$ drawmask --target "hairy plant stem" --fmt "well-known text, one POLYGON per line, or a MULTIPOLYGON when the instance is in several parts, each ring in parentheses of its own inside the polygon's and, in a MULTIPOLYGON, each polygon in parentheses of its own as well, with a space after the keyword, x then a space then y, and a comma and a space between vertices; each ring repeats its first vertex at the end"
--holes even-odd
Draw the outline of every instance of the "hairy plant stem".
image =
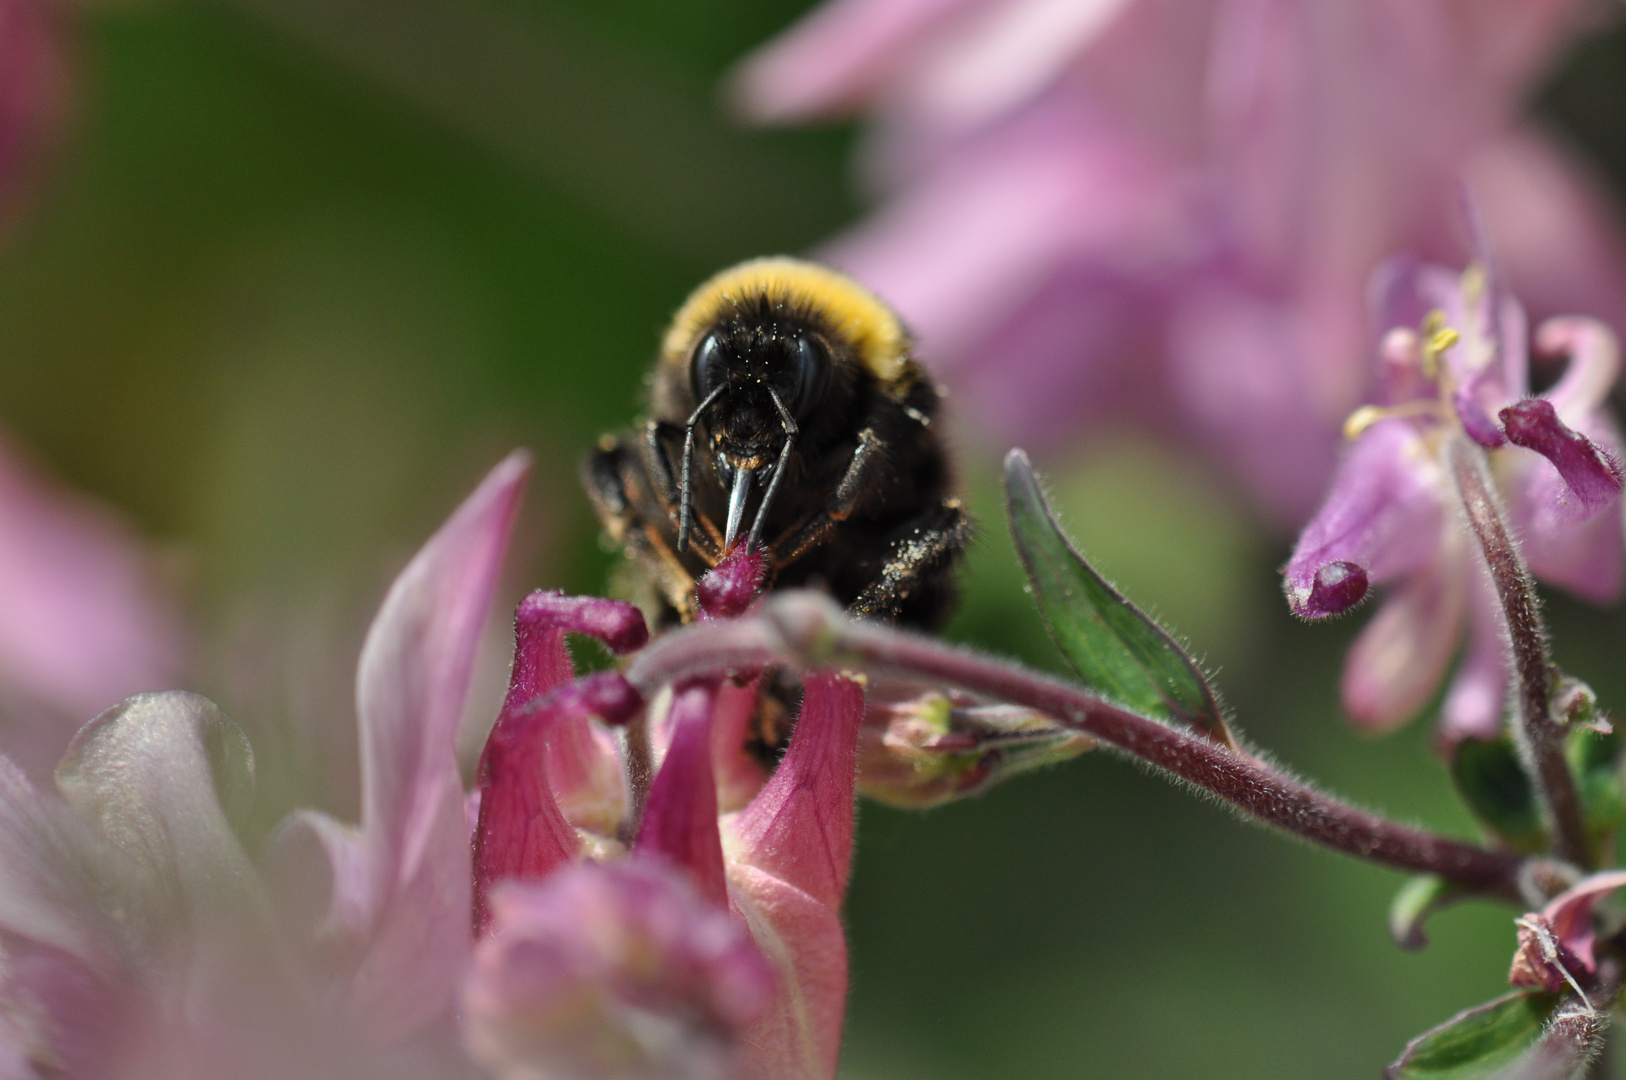
POLYGON ((1554 855, 1591 870, 1578 792, 1564 756, 1564 729, 1552 719, 1550 704, 1552 669, 1533 581, 1507 528, 1505 516, 1490 477, 1483 451, 1460 434, 1450 440, 1447 450, 1454 480, 1469 524, 1478 539, 1502 606, 1518 682, 1516 740, 1531 772, 1553 844, 1554 855))
POLYGON ((1475 892, 1515 900, 1521 859, 1514 855, 1448 839, 1388 820, 1324 794, 1256 758, 1218 744, 1207 737, 1124 710, 1071 683, 920 636, 874 624, 848 621, 830 601, 811 593, 784 592, 768 597, 758 615, 690 628, 664 636, 641 654, 626 672, 629 681, 647 694, 666 682, 694 675, 752 671, 776 662, 805 667, 848 668, 935 685, 950 684, 990 698, 1035 709, 1201 789, 1255 819, 1321 845, 1401 869, 1438 874, 1475 892))

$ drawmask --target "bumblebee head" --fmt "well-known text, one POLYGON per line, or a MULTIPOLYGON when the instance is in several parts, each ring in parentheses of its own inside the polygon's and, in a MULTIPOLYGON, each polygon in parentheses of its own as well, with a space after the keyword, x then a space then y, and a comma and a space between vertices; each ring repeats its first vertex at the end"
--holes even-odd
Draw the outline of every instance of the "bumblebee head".
POLYGON ((833 358, 828 344, 817 328, 795 318, 776 313, 762 305, 763 310, 733 315, 705 334, 695 346, 688 375, 696 402, 712 402, 703 416, 715 450, 731 468, 764 468, 793 431, 798 429, 820 402, 830 381, 833 358))
POLYGON ((800 438, 818 448, 826 431, 837 428, 856 384, 865 379, 901 401, 919 374, 909 356, 909 340, 895 314, 856 282, 823 266, 783 257, 753 260, 724 271, 700 286, 680 309, 664 339, 659 370, 666 386, 684 386, 693 403, 687 426, 679 549, 686 547, 689 517, 692 448, 697 424, 707 433, 717 475, 731 489, 726 546, 733 545, 754 478, 767 484, 750 534, 753 545, 800 438))

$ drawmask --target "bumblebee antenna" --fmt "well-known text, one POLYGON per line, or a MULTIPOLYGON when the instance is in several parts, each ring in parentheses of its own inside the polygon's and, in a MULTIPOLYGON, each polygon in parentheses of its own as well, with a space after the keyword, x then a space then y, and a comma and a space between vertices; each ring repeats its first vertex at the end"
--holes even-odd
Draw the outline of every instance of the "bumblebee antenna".
POLYGON ((692 457, 695 426, 704 412, 723 392, 728 384, 723 383, 705 397, 686 421, 684 447, 682 460, 680 494, 680 519, 676 550, 683 552, 687 550, 692 518, 691 491, 692 457))
POLYGON ((799 430, 794 420, 773 387, 766 387, 779 413, 786 437, 770 482, 765 492, 747 539, 747 552, 755 549, 759 543, 766 516, 783 479, 799 430))

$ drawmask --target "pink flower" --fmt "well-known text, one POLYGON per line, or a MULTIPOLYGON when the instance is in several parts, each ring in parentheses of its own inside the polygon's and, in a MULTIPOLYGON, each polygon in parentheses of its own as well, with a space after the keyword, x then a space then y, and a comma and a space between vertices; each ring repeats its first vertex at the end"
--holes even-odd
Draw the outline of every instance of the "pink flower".
POLYGON ((45 772, 62 752, 72 727, 63 728, 59 719, 73 716, 75 724, 132 694, 173 685, 181 671, 184 650, 179 616, 155 585, 154 567, 135 536, 108 509, 45 478, 0 436, 0 690, 11 726, 4 744, 27 765, 45 772))
MULTIPOLYGON (((268 841, 256 867, 229 824, 253 791, 252 753, 241 732, 204 699, 184 693, 138 695, 84 727, 57 770, 57 795, 38 791, 8 759, 0 757, 0 1061, 6 1076, 241 1077, 401 1075, 404 1071, 626 1077, 834 1076, 844 1006, 847 956, 838 913, 850 862, 860 685, 836 673, 806 673, 801 715, 785 757, 771 777, 741 769, 743 724, 756 698, 720 674, 637 689, 616 671, 575 679, 564 634, 591 633, 622 652, 643 646, 643 617, 624 603, 537 593, 521 605, 511 691, 487 748, 474 797, 464 794, 454 750, 476 651, 530 465, 518 454, 501 463, 400 574, 372 625, 357 672, 357 709, 362 749, 362 817, 354 827, 312 810, 295 813, 268 841)), ((708 595, 731 596, 727 569, 708 595)))
POLYGON ((923 354, 978 407, 967 415, 999 438, 1072 437, 1083 425, 1129 415, 1200 445, 1222 449, 1265 506, 1293 518, 1308 510, 1334 464, 1337 424, 1368 389, 1362 287, 1373 264, 1393 249, 1449 256, 1458 184, 1473 183, 1510 280, 1547 310, 1588 310, 1610 318, 1626 317, 1626 258, 1601 203, 1575 168, 1538 132, 1517 126, 1517 109, 1533 77, 1573 31, 1581 5, 1570 0, 1333 0, 1017 0, 832 0, 744 63, 734 85, 747 113, 771 123, 863 109, 874 117, 865 163, 883 202, 870 219, 829 246, 825 254, 889 298, 920 334, 923 354))
POLYGON ((1418 712, 1436 692, 1466 627, 1470 643, 1441 710, 1444 739, 1495 736, 1510 675, 1503 619, 1487 570, 1463 521, 1446 456, 1449 440, 1469 438, 1485 447, 1531 570, 1539 578, 1601 603, 1620 595, 1626 563, 1619 498, 1622 489, 1621 438, 1605 407, 1619 368, 1617 340, 1601 323, 1573 317, 1549 319, 1534 335, 1538 355, 1568 359, 1567 372, 1543 396, 1530 398, 1524 310, 1477 264, 1460 276, 1441 267, 1395 259, 1375 277, 1381 324, 1391 327, 1380 354, 1382 404, 1357 410, 1347 428, 1352 440, 1320 511, 1307 525, 1285 570, 1284 585, 1294 613, 1312 619, 1338 614, 1358 604, 1371 584, 1395 586, 1348 655, 1342 686, 1345 707, 1358 725, 1390 729, 1418 712))

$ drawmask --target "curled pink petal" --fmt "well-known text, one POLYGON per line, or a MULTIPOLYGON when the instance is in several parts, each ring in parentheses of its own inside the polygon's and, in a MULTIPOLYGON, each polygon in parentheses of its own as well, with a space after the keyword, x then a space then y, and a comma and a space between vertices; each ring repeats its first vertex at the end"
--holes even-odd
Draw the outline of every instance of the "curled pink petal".
POLYGON ((1594 319, 1573 316, 1548 319, 1537 330, 1535 344, 1538 351, 1545 356, 1568 358, 1568 366, 1559 381, 1541 396, 1551 403, 1560 418, 1571 427, 1580 427, 1591 413, 1606 402, 1618 378, 1620 366, 1620 349, 1618 339, 1608 327, 1594 319))
POLYGON ((1590 875, 1549 902, 1542 913, 1550 922, 1559 942, 1573 952, 1583 963, 1588 973, 1595 971, 1596 963, 1593 953, 1595 934, 1591 919, 1593 909, 1597 903, 1626 884, 1626 871, 1618 870, 1590 875))
POLYGON ((1429 701, 1444 675, 1457 644, 1466 604, 1462 567, 1442 565, 1414 574, 1389 595, 1353 644, 1346 658, 1340 693, 1345 708, 1357 726, 1373 731, 1389 731, 1412 717, 1429 701))
MULTIPOLYGON (((596 638, 618 655, 640 649, 648 640, 648 629, 641 613, 634 605, 619 601, 538 590, 522 600, 515 613, 515 660, 501 716, 517 712, 528 702, 574 678, 575 671, 566 646, 566 633, 578 633, 596 638)), ((626 797, 624 780, 614 742, 605 731, 593 729, 587 714, 559 717, 546 738, 547 774, 560 807, 572 824, 608 834, 625 810, 626 797)))
POLYGON ((767 571, 767 557, 764 549, 747 550, 746 544, 740 544, 696 583, 696 596, 701 619, 732 618, 744 613, 759 592, 767 571))
POLYGON ((737 1075, 741 1045, 751 1024, 773 1000, 773 973, 739 919, 700 896, 686 876, 661 861, 637 856, 614 864, 579 863, 540 883, 502 885, 492 895, 492 932, 478 944, 463 990, 465 1036, 473 1056, 503 1080, 537 1077, 660 1077, 675 1080, 710 1080, 737 1075))
POLYGON ((676 690, 671 707, 671 741, 659 771, 651 785, 634 851, 661 856, 691 872, 702 896, 716 905, 727 906, 727 893, 718 817, 717 791, 713 775, 711 730, 715 691, 707 684, 693 684, 676 690))
POLYGON ((518 452, 501 462, 414 557, 393 585, 371 627, 357 669, 357 707, 361 741, 363 845, 368 855, 369 926, 365 951, 350 983, 350 1005, 360 1023, 385 1042, 405 1037, 441 1013, 455 993, 457 977, 470 948, 471 888, 467 825, 455 744, 477 649, 530 466, 529 456, 518 452))
MULTIPOLYGON (((1562 588, 1593 603, 1610 603, 1619 597, 1626 582, 1626 541, 1620 512, 1590 513, 1571 495, 1567 484, 1552 463, 1536 455, 1521 453, 1503 472, 1510 521, 1515 529, 1531 572, 1541 581, 1562 588)), ((1583 421, 1580 431, 1612 458, 1618 456, 1622 447, 1618 431, 1603 413, 1597 411, 1583 421)))
POLYGON ((1585 436, 1563 423, 1550 401, 1540 398, 1529 398, 1502 410, 1500 415, 1509 441, 1538 453, 1549 460, 1563 478, 1571 495, 1590 513, 1596 513, 1611 505, 1619 498, 1623 485, 1622 464, 1585 436))
MULTIPOLYGON (((1367 583, 1382 583, 1415 570, 1435 554, 1442 528, 1445 479, 1441 466, 1409 423, 1401 420, 1384 420, 1372 425, 1349 447, 1322 508, 1305 528, 1284 573, 1284 586, 1291 609, 1302 618, 1320 618, 1347 609, 1348 592, 1329 588, 1322 571, 1335 564, 1350 564, 1363 570, 1367 583)), ((1350 572, 1344 571, 1340 581, 1350 578, 1350 572)))
POLYGON ((479 778, 480 800, 473 845, 473 921, 477 933, 485 930, 490 919, 487 898, 492 885, 505 879, 541 879, 577 856, 581 842, 560 808, 551 783, 549 744, 559 731, 594 716, 621 723, 643 706, 639 695, 618 672, 601 672, 568 684, 512 713, 505 709, 489 737, 481 761, 479 778))

